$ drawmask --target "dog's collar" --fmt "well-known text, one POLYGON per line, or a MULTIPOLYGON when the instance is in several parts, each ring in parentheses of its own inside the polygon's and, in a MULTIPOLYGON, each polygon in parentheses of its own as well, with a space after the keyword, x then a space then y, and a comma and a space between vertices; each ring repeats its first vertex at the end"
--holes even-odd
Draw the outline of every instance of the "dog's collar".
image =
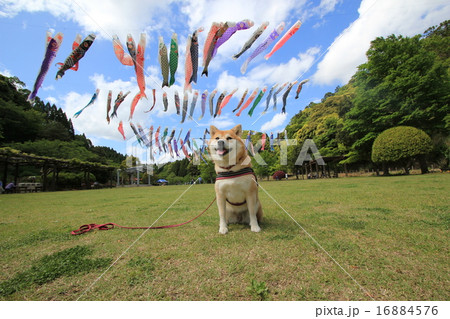
POLYGON ((225 167, 219 166, 221 169, 229 170, 236 165, 232 165, 230 166, 225 167))
POLYGON ((221 172, 217 173, 216 180, 218 180, 234 178, 246 175, 255 175, 253 170, 251 167, 247 167, 235 172, 221 172))

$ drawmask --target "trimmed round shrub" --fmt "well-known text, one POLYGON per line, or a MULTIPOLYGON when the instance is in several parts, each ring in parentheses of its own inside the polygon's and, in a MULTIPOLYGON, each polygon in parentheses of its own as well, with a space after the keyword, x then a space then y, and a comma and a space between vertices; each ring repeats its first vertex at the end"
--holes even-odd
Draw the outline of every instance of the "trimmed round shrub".
POLYGON ((432 149, 432 142, 430 137, 422 130, 408 126, 400 126, 392 128, 383 131, 375 140, 372 149, 372 161, 376 163, 400 163, 414 159, 419 156, 429 154, 432 149))

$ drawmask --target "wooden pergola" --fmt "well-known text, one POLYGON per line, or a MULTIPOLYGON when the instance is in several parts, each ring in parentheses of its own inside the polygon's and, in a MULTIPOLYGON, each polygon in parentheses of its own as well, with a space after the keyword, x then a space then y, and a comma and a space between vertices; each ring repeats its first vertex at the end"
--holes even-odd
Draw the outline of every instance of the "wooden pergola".
POLYGON ((87 162, 81 161, 77 159, 61 159, 24 153, 18 150, 7 147, 3 148, 0 148, 0 163, 3 167, 3 172, 2 181, 7 182, 8 178, 8 170, 11 166, 14 167, 14 183, 16 186, 19 176, 19 166, 33 166, 41 169, 42 177, 42 191, 57 190, 58 173, 63 170, 70 171, 84 172, 84 181, 87 188, 89 185, 89 173, 96 171, 109 171, 110 183, 112 183, 113 173, 116 168, 117 167, 104 165, 99 163, 87 162), (51 178, 49 180, 49 174, 52 174, 51 178))
POLYGON ((337 171, 335 165, 347 158, 344 156, 325 156, 321 158, 326 165, 320 165, 317 160, 311 160, 303 164, 305 165, 300 166, 300 173, 303 180, 305 175, 307 179, 312 178, 329 178, 338 176, 337 171), (332 176, 330 169, 331 166, 335 166, 333 168, 334 173, 332 176))

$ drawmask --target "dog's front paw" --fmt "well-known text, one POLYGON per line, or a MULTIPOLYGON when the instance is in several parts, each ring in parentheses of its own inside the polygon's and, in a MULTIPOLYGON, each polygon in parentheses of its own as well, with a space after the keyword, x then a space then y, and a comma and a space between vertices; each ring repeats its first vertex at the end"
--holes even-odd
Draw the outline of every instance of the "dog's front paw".
POLYGON ((224 235, 228 233, 228 228, 226 227, 220 227, 219 229, 219 233, 224 235))
POLYGON ((255 225, 251 226, 251 231, 256 232, 260 232, 261 230, 261 229, 258 225, 255 225))

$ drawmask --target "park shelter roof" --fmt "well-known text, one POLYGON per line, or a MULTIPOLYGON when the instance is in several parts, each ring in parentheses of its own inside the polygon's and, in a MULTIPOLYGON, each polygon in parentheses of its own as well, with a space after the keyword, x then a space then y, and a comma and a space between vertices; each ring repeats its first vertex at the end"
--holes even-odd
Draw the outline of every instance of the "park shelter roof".
POLYGON ((51 169, 54 172, 52 185, 54 190, 56 189, 55 176, 55 172, 62 170, 67 170, 83 172, 85 173, 85 178, 90 172, 97 171, 108 171, 112 173, 117 167, 97 163, 82 161, 78 159, 62 159, 25 153, 15 149, 7 147, 0 148, 0 165, 4 166, 3 175, 3 180, 7 181, 8 166, 15 166, 14 182, 17 184, 18 172, 18 167, 21 165, 27 165, 41 168, 44 181, 44 190, 47 190, 47 175, 51 169))

